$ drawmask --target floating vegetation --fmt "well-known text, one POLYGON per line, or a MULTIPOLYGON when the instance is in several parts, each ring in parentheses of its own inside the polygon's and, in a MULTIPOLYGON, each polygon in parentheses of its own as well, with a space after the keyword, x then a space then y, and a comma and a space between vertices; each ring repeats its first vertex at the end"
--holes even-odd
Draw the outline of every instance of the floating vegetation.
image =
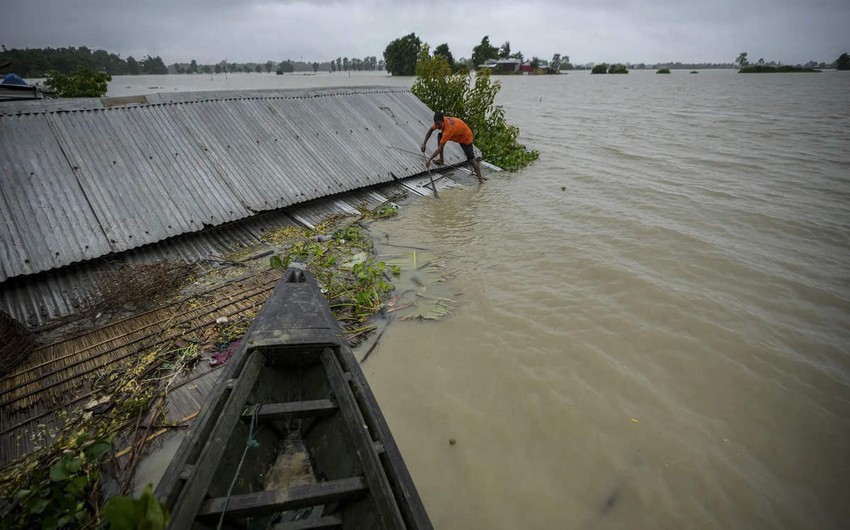
POLYGON ((364 204, 361 205, 357 208, 365 219, 383 219, 392 217, 397 215, 398 206, 391 202, 390 202, 375 209, 371 210, 364 204))
POLYGON ((459 304, 456 300, 445 295, 444 282, 452 276, 447 270, 445 260, 429 251, 414 250, 406 253, 383 256, 385 262, 401 270, 398 284, 409 282, 410 287, 405 289, 398 295, 387 301, 384 312, 389 314, 396 313, 401 320, 441 320, 451 315, 459 304))
MULTIPOLYGON (((401 273, 398 267, 376 259, 371 238, 364 228, 352 221, 351 216, 334 216, 317 225, 315 230, 302 229, 299 237, 291 239, 288 248, 270 258, 270 266, 285 270, 291 263, 302 262, 312 273, 321 287, 335 316, 345 331, 350 344, 355 345, 376 328, 368 320, 380 310, 389 293, 393 290, 392 277, 401 273)), ((391 202, 372 210, 361 207, 361 215, 355 220, 387 218, 395 214, 396 208, 391 202)))
POLYGON ((412 310, 399 318, 402 320, 441 320, 446 318, 452 314, 457 305, 456 301, 451 299, 435 297, 428 294, 425 287, 416 292, 417 300, 412 306, 412 310))

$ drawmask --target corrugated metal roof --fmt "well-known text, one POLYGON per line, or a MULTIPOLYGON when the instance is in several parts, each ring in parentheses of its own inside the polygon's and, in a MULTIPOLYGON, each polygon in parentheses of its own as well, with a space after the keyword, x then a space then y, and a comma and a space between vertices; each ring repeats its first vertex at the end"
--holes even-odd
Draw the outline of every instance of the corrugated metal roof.
POLYGON ((112 251, 94 211, 88 207, 85 194, 74 174, 52 129, 51 120, 33 120, 26 117, 11 116, 0 119, 0 233, 0 280, 13 276, 32 273, 60 266, 69 262, 103 255, 112 251))
MULTIPOLYGON (((406 89, 362 88, 157 95, 120 101, 98 99, 18 102, 0 106, 0 164, 3 180, 0 193, 0 281, 122 251, 248 217, 256 212, 270 210, 422 173, 422 157, 415 152, 431 119, 431 111, 406 89)), ((459 147, 445 154, 449 165, 465 160, 459 147)))
POLYGON ((406 189, 399 183, 391 183, 367 190, 358 190, 293 206, 285 209, 256 215, 249 218, 196 233, 186 234, 130 251, 122 254, 119 259, 74 265, 39 274, 16 278, 0 284, 0 309, 31 327, 40 327, 57 318, 70 315, 99 297, 103 272, 119 266, 124 262, 136 264, 154 263, 165 260, 174 261, 196 262, 224 257, 261 242, 261 237, 271 230, 284 226, 313 226, 329 215, 357 213, 360 205, 373 209, 406 189))

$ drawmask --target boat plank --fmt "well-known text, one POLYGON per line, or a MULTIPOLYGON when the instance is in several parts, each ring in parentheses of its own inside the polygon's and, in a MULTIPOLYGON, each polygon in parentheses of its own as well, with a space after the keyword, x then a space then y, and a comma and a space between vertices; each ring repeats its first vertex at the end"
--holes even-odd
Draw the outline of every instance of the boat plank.
POLYGON ((269 515, 284 511, 350 500, 367 493, 366 481, 361 477, 352 477, 343 479, 323 482, 307 485, 296 486, 283 490, 266 491, 215 498, 204 501, 197 513, 198 518, 218 517, 224 512, 230 517, 239 518, 243 517, 269 515))
POLYGON ((208 440, 196 461, 203 464, 196 465, 192 475, 192 480, 188 482, 181 492, 172 510, 170 528, 191 528, 196 513, 208 490, 218 464, 221 460, 229 437, 240 416, 247 397, 253 388, 265 362, 265 358, 261 352, 253 351, 250 355, 238 380, 229 396, 208 440))
POLYGON ((376 450, 391 463, 384 467, 390 482, 398 494, 396 498, 403 515, 408 526, 423 530, 432 530, 433 526, 420 499, 400 451, 391 433, 375 397, 371 390, 365 377, 350 349, 344 345, 340 350, 340 358, 347 375, 351 374, 350 383, 354 397, 358 403, 368 426, 378 440, 375 444, 376 450))
POLYGON ((342 518, 336 515, 321 517, 314 520, 291 521, 293 522, 280 523, 273 526, 271 530, 314 530, 340 528, 342 527, 342 518))
POLYGON ((393 496, 391 488, 370 434, 351 390, 350 385, 345 379, 343 369, 331 348, 325 348, 320 357, 335 397, 338 402, 351 445, 360 462, 379 514, 379 518, 386 528, 405 528, 402 516, 393 496))
MULTIPOLYGON (((317 416, 326 416, 331 415, 338 411, 338 407, 333 401, 326 399, 316 400, 281 403, 270 403, 259 405, 259 410, 256 415, 257 421, 261 423, 265 421, 272 421, 284 419, 297 418, 305 418, 317 416)), ((249 421, 253 416, 253 411, 247 411, 242 414, 243 421, 249 421)))
MULTIPOLYGON (((158 499, 171 509, 176 501, 182 489, 184 482, 188 481, 195 464, 199 462, 198 458, 215 424, 215 419, 219 417, 232 391, 232 386, 226 384, 240 371, 242 364, 236 361, 228 364, 217 380, 218 383, 196 419, 191 424, 182 443, 156 489, 156 495, 158 499)), ((237 360, 247 358, 244 340, 234 355, 233 360, 237 360)))

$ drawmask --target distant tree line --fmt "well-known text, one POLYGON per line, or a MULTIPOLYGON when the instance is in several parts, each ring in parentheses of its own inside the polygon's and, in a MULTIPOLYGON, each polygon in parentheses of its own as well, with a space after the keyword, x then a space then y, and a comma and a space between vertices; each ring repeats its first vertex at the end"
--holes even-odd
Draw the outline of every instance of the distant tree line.
MULTIPOLYGON (((361 58, 338 57, 330 61, 310 62, 292 60, 239 63, 224 60, 214 64, 199 64, 194 58, 188 63, 176 63, 166 66, 161 58, 148 56, 138 60, 131 56, 125 59, 104 50, 92 50, 86 47, 8 49, 0 45, 0 65, 6 66, 3 71, 12 71, 25 78, 47 77, 50 72, 70 75, 79 67, 110 75, 166 74, 170 73, 201 74, 244 72, 249 73, 338 72, 387 70, 393 75, 414 75, 422 42, 413 32, 391 42, 384 51, 382 60, 372 56, 361 58)), ((568 57, 557 53, 548 61, 535 57, 527 61, 521 51, 512 51, 510 40, 497 47, 491 44, 488 36, 484 36, 479 44, 474 47, 470 58, 455 58, 446 42, 434 48, 433 57, 444 57, 454 73, 468 72, 491 60, 514 59, 527 63, 537 72, 557 73, 561 71, 586 68, 571 64, 568 57)), ((628 64, 627 69, 663 68, 679 69, 743 68, 750 65, 746 53, 742 53, 733 63, 684 63, 628 64)), ((843 52, 840 57, 831 63, 808 61, 803 68, 836 68, 840 70, 850 70, 850 57, 843 52)), ((782 67, 781 63, 759 59, 755 66, 782 67)))
POLYGON ((741 71, 747 73, 774 72, 811 72, 817 69, 823 69, 832 68, 840 70, 846 70, 850 69, 850 57, 846 52, 841 54, 833 63, 818 62, 811 60, 804 64, 790 65, 784 65, 779 62, 771 61, 767 61, 763 58, 760 58, 754 63, 749 62, 748 52, 741 52, 733 64, 741 71))
POLYGON ((84 46, 79 47, 30 49, 14 49, 8 50, 3 45, 0 54, 0 64, 11 63, 8 69, 25 78, 46 77, 49 72, 56 72, 67 75, 71 74, 76 68, 81 67, 112 75, 161 74, 167 73, 167 68, 159 56, 153 57, 147 56, 139 61, 130 56, 125 60, 114 54, 101 50, 92 50, 84 46))
POLYGON ((168 73, 184 74, 239 73, 272 73, 282 74, 299 72, 304 73, 323 71, 327 72, 358 71, 375 71, 384 69, 384 60, 379 61, 374 55, 362 58, 339 57, 331 61, 315 62, 296 61, 288 59, 279 62, 271 61, 260 63, 249 62, 243 63, 229 62, 225 60, 214 64, 200 64, 193 58, 190 63, 175 63, 168 66, 168 73))
POLYGON ((295 61, 291 60, 241 63, 229 62, 225 60, 214 64, 201 64, 193 58, 189 63, 176 63, 166 66, 160 56, 153 57, 147 56, 139 60, 131 56, 124 59, 117 55, 103 50, 92 50, 86 47, 7 49, 4 45, 0 49, 0 65, 9 65, 3 71, 12 71, 24 78, 47 77, 52 72, 70 76, 78 67, 110 75, 166 74, 173 73, 192 74, 231 73, 235 72, 254 73, 268 73, 315 72, 372 71, 385 69, 385 63, 374 56, 359 58, 339 57, 331 61, 317 62, 295 61))

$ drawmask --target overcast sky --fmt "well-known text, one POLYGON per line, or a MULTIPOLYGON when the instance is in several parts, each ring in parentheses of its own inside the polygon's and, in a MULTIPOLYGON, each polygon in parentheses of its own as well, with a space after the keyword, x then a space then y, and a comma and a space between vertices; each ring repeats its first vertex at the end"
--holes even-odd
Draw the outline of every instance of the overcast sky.
POLYGON ((199 63, 280 61, 285 59, 323 61, 339 57, 381 56, 388 43, 412 32, 432 48, 446 42, 455 58, 468 57, 486 34, 495 47, 509 40, 512 52, 521 51, 526 58, 551 59, 554 53, 566 54, 575 65, 593 62, 731 62, 742 52, 748 52, 751 62, 761 58, 794 64, 812 60, 830 62, 850 48, 850 0, 590 0, 560 0, 386 1, 322 0, 312 1, 264 0, 3 0, 0 6, 0 43, 9 49, 78 46, 101 49, 126 57, 160 56, 166 64, 196 59, 199 63))

